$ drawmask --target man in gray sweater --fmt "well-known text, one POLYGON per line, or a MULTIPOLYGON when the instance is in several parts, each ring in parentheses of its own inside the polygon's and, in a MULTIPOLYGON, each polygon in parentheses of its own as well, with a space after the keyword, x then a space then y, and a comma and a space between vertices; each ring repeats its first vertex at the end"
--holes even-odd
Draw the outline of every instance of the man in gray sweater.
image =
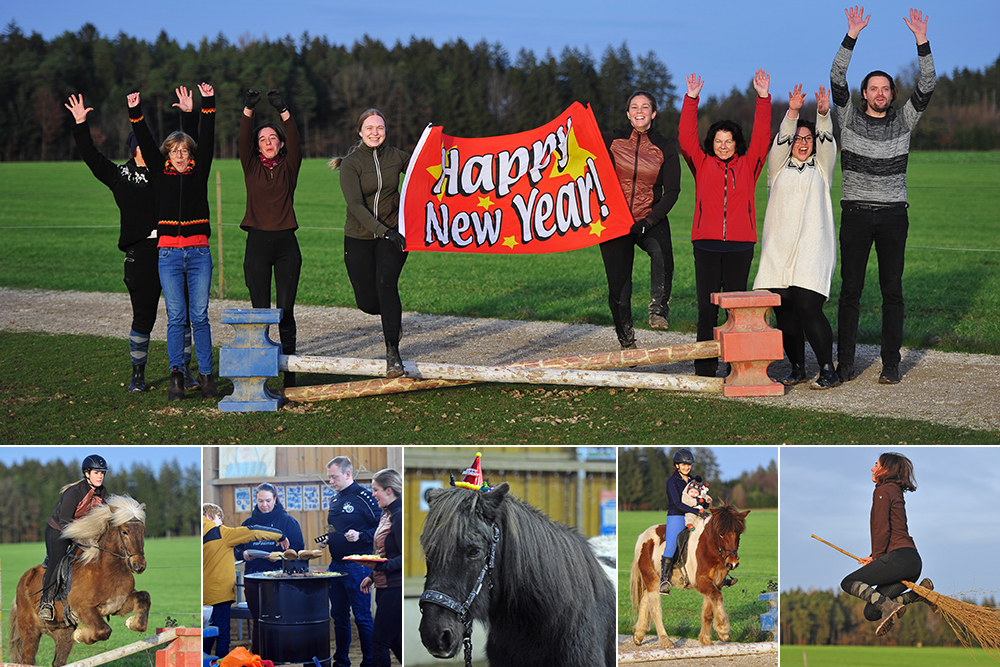
POLYGON ((899 366, 904 316, 902 280, 906 239, 908 230, 906 176, 910 136, 928 104, 936 82, 933 60, 926 34, 928 18, 919 11, 911 9, 909 19, 903 19, 916 38, 920 77, 911 96, 899 110, 891 108, 897 93, 891 76, 877 69, 864 78, 862 85, 863 109, 857 109, 851 101, 846 75, 857 37, 871 18, 863 16, 863 8, 846 9, 849 29, 835 58, 831 72, 831 90, 841 129, 843 190, 840 238, 842 283, 838 311, 838 374, 843 382, 855 378, 854 362, 862 294, 868 257, 873 243, 876 249, 883 306, 881 349, 882 367, 879 383, 896 384, 900 382, 899 366))

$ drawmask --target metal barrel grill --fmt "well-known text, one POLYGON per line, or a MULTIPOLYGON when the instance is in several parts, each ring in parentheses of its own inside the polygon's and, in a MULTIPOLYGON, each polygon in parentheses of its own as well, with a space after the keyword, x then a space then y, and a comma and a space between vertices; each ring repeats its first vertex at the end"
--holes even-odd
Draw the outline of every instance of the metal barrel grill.
POLYGON ((332 577, 344 575, 334 572, 310 572, 306 561, 283 561, 281 570, 245 575, 258 583, 260 600, 260 643, 261 657, 276 663, 293 663, 314 664, 314 658, 323 667, 331 666, 328 586, 332 577))

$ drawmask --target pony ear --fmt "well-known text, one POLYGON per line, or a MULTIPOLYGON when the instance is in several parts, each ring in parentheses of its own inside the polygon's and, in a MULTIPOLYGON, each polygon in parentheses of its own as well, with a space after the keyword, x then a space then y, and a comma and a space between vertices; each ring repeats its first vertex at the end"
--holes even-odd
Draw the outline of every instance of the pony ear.
POLYGON ((484 499, 487 511, 491 518, 496 516, 499 512, 499 507, 503 502, 509 490, 509 484, 504 482, 499 485, 494 487, 484 494, 484 499))
POLYGON ((113 513, 115 510, 114 506, 113 506, 109 504, 108 507, 110 512, 113 513))
POLYGON ((146 509, 146 507, 145 503, 142 503, 140 506, 141 509, 144 510, 146 509))
POLYGON ((746 511, 741 513, 741 516, 745 518, 750 512, 752 510, 746 510, 746 511))

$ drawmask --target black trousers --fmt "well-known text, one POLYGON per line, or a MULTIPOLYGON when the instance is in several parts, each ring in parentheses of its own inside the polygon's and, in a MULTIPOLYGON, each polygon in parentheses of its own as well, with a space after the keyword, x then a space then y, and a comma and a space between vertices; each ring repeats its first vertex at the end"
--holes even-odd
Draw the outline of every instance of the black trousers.
MULTIPOLYGON (((713 340, 718 320, 719 307, 711 303, 711 294, 717 292, 746 291, 750 268, 754 252, 753 248, 744 251, 732 252, 713 252, 694 247, 696 294, 698 310, 697 341, 713 340)), ((695 360, 696 374, 702 376, 715 376, 718 365, 718 358, 695 360)))
POLYGON ((391 663, 390 650, 402 664, 402 587, 393 588, 375 588, 376 612, 373 625, 373 667, 389 667, 391 663))
POLYGON ((632 324, 631 308, 632 278, 635 249, 637 245, 650 256, 650 297, 649 314, 668 317, 674 267, 669 221, 664 220, 638 239, 629 234, 600 244, 609 290, 609 305, 617 329, 621 334, 622 324, 632 324))
POLYGON ((366 313, 381 316, 384 340, 396 346, 400 340, 402 309, 398 286, 398 280, 408 254, 400 251, 394 243, 385 239, 366 240, 344 237, 344 260, 355 295, 357 307, 366 313))
MULTIPOLYGON (((889 598, 897 598, 908 589, 902 580, 915 581, 920 577, 922 562, 916 548, 905 547, 891 551, 845 577, 841 584, 843 591, 851 593, 851 583, 858 581, 874 587, 878 593, 889 598)), ((870 602, 864 608, 864 617, 870 621, 877 621, 882 617, 881 610, 870 602)))
POLYGON ((276 307, 282 309, 282 316, 278 326, 283 355, 295 354, 297 330, 294 315, 294 306, 300 274, 302 259, 294 230, 273 232, 248 229, 243 269, 253 308, 271 308, 271 283, 273 274, 276 297, 276 307))
POLYGON ((55 592, 53 587, 60 562, 71 545, 71 541, 62 537, 61 532, 47 525, 45 532, 47 563, 43 576, 41 602, 52 602, 55 592))
POLYGON ((132 330, 143 335, 149 335, 155 324, 161 289, 158 270, 158 251, 156 239, 148 239, 129 247, 124 260, 124 282, 128 291, 132 308, 132 330))
POLYGON ((805 341, 808 340, 820 365, 832 364, 832 349, 833 337, 832 328, 823 311, 823 306, 827 298, 819 293, 800 287, 793 286, 788 288, 772 288, 768 290, 781 295, 781 305, 774 308, 777 324, 782 333, 783 345, 786 354, 792 364, 803 365, 805 358, 805 341))

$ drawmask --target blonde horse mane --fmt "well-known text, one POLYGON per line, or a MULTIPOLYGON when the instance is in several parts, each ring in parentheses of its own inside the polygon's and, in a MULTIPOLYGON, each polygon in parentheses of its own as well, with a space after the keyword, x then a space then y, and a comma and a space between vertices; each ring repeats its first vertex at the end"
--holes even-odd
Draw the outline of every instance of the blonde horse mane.
POLYGON ((82 550, 81 563, 86 564, 96 559, 99 553, 97 546, 98 541, 108 529, 118 527, 135 520, 145 523, 145 507, 127 495, 113 495, 108 497, 105 504, 93 509, 82 517, 70 523, 62 532, 63 537, 76 543, 82 550))

